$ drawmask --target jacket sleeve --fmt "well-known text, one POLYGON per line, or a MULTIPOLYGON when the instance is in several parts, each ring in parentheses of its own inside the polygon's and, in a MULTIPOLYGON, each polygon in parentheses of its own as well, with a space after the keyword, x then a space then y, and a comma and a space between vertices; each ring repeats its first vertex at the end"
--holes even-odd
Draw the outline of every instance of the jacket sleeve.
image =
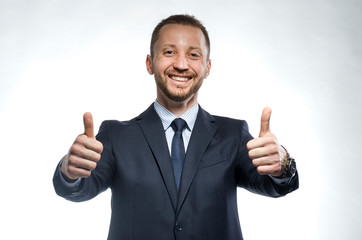
POLYGON ((260 175, 252 164, 252 160, 249 158, 248 151, 246 145, 253 138, 249 132, 248 127, 246 121, 242 121, 240 127, 240 142, 236 164, 236 173, 237 185, 244 188, 249 191, 255 193, 271 197, 280 197, 285 195, 299 188, 299 184, 298 173, 296 173, 294 177, 278 180, 273 179, 271 176, 265 175, 260 175))

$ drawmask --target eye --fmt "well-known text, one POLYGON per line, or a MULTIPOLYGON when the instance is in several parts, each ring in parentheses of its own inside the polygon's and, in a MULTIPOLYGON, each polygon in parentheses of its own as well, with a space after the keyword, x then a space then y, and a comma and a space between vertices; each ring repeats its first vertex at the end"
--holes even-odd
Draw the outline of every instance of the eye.
POLYGON ((200 58, 202 56, 198 53, 195 52, 191 53, 189 55, 191 58, 196 60, 200 58))
POLYGON ((164 55, 169 56, 174 54, 175 53, 171 50, 165 50, 164 53, 164 55))

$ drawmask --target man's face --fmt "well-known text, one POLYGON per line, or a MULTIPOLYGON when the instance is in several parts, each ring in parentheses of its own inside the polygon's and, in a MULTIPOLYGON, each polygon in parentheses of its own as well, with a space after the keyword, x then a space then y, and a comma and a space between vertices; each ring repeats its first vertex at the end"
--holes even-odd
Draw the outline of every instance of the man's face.
POLYGON ((155 79, 157 87, 157 94, 158 100, 171 100, 175 102, 182 102, 197 97, 197 93, 202 84, 204 78, 208 76, 212 62, 207 58, 208 54, 205 38, 201 30, 195 27, 176 24, 169 24, 162 27, 160 31, 160 35, 154 46, 154 58, 148 55, 146 63, 148 72, 155 75, 155 79))

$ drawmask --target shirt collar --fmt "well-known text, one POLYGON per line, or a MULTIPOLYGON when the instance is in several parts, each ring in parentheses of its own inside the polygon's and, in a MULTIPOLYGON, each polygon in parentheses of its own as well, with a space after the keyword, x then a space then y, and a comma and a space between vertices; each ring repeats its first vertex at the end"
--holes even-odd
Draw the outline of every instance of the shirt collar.
MULTIPOLYGON (((160 117, 165 131, 169 128, 174 119, 178 118, 180 118, 165 108, 161 105, 156 100, 154 104, 154 107, 156 112, 159 116, 160 117)), ((188 127, 190 131, 192 131, 196 120, 199 108, 199 106, 196 102, 196 104, 188 110, 182 115, 179 117, 186 121, 188 127)))

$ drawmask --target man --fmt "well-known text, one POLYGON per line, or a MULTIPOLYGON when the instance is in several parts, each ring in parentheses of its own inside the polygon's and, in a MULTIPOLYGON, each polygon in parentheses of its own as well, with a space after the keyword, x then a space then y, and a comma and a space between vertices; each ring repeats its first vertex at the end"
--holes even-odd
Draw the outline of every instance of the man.
POLYGON ((159 23, 152 35, 150 53, 146 60, 147 71, 155 77, 157 88, 157 100, 144 112, 130 121, 103 121, 96 139, 93 132, 93 121, 90 113, 84 113, 84 122, 85 132, 77 137, 66 156, 62 160, 56 169, 53 181, 57 193, 67 199, 73 201, 84 201, 92 198, 110 187, 112 191, 112 213, 108 239, 161 240, 184 239, 210 240, 243 239, 238 217, 236 190, 238 186, 259 194, 274 197, 280 197, 298 188, 298 176, 295 169, 295 162, 278 142, 269 129, 271 109, 265 108, 262 114, 259 138, 253 139, 244 121, 210 115, 197 104, 198 91, 203 81, 210 74, 211 62, 209 58, 210 43, 207 31, 196 18, 186 15, 173 15, 159 23))

